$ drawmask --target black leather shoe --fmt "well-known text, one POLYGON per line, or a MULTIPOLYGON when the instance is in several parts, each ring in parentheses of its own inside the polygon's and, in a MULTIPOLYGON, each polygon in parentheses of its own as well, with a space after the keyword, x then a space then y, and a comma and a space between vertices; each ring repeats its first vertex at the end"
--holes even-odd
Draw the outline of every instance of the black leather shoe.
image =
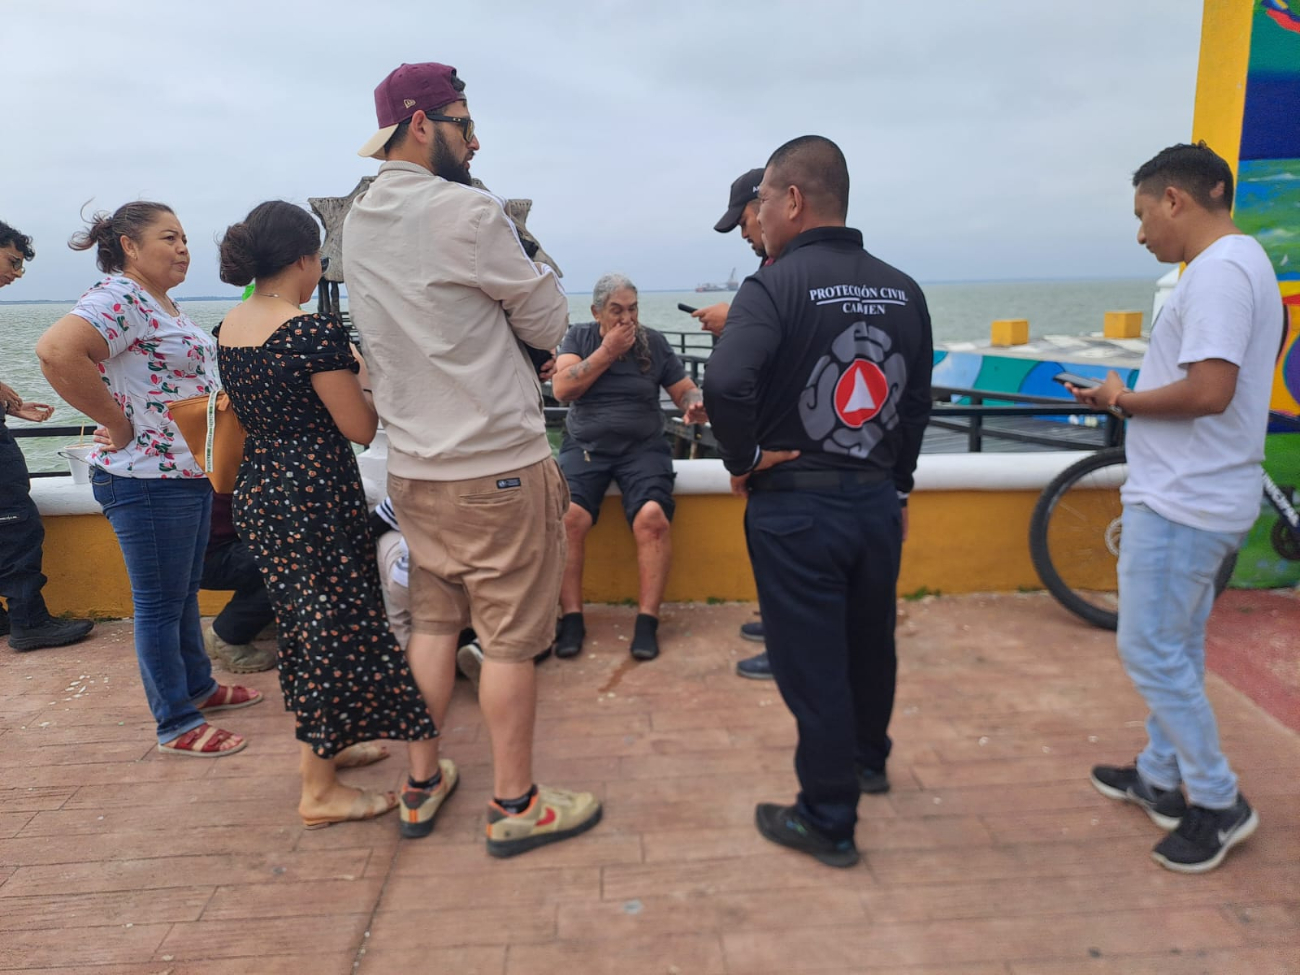
POLYGON ((0 636, 4 636, 10 634, 10 618, 7 612, 4 608, 0 607, 0 636))
POLYGON ((753 622, 748 622, 741 625, 740 630, 740 634, 743 639, 753 642, 761 643, 765 642, 765 633, 763 624, 761 620, 753 622))
POLYGON ((742 677, 758 680, 773 680, 773 675, 768 656, 765 652, 755 656, 738 661, 736 665, 736 673, 742 677))
POLYGON ((9 643, 13 650, 23 652, 44 648, 63 646, 77 641, 85 637, 94 627, 94 621, 86 619, 73 619, 67 620, 51 618, 38 626, 29 628, 12 627, 9 643))
POLYGON ((890 789, 890 784, 885 771, 859 768, 857 772, 857 779, 860 791, 865 794, 880 794, 887 793, 890 789))
POLYGON ((763 803, 756 806, 756 826, 763 836, 773 842, 811 856, 823 863, 838 868, 852 867, 858 863, 860 856, 853 839, 833 840, 825 836, 801 817, 793 806, 782 806, 771 803, 763 803))

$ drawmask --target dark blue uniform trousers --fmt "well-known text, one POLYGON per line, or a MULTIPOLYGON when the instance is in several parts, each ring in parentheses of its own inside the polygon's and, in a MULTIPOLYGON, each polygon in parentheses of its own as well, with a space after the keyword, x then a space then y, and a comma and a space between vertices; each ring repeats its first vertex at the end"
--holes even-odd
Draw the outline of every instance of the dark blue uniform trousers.
POLYGON ((16 629, 33 628, 46 622, 50 617, 40 591, 47 579, 41 572, 44 532, 39 513, 30 496, 29 473, 22 453, 4 421, 0 418, 0 594, 5 597, 12 624, 16 629))
POLYGON ((883 771, 891 746, 887 731, 893 707, 896 678, 895 640, 896 592, 902 541, 900 505, 892 481, 878 484, 844 486, 842 490, 753 491, 745 515, 746 536, 756 580, 769 658, 778 689, 797 721, 798 737, 795 765, 801 789, 797 809, 813 825, 836 840, 853 836, 859 795, 855 766, 883 771))

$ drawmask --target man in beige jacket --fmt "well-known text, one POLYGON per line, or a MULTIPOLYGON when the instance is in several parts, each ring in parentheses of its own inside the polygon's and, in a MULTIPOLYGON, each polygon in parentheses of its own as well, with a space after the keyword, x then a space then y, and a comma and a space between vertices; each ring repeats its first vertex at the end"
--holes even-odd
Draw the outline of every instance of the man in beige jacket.
MULTIPOLYGON (((533 656, 550 643, 566 550, 562 522, 569 494, 547 443, 538 378, 522 346, 552 350, 567 330, 567 301, 551 269, 531 263, 499 199, 470 185, 469 162, 479 148, 460 79, 449 65, 401 64, 374 91, 379 129, 359 154, 385 160, 370 188, 355 201, 344 224, 343 255, 351 315, 362 338, 376 405, 389 437, 389 494, 410 549, 411 636, 407 657, 436 722, 441 728, 454 684, 457 634, 472 624, 485 652, 478 696, 491 739, 495 794, 488 807, 488 852, 507 857, 584 831, 599 822, 602 808, 593 795, 537 786, 531 773, 536 694, 533 656)), ((456 766, 444 758, 434 779, 406 784, 400 809, 404 836, 427 836, 438 808, 457 784, 456 766)))

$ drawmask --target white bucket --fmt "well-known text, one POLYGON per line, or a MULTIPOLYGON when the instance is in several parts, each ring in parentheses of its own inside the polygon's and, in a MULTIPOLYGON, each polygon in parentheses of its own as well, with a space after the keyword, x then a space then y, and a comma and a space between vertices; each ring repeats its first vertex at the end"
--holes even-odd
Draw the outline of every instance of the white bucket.
POLYGON ((90 479, 90 467, 87 461, 88 456, 96 447, 92 444, 75 444, 69 445, 58 451, 59 455, 67 460, 73 482, 79 484, 88 484, 90 479))

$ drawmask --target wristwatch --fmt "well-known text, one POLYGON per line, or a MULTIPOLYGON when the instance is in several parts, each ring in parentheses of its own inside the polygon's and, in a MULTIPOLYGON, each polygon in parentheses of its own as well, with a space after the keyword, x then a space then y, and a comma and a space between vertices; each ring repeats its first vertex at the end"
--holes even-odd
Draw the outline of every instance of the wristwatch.
POLYGON ((1127 419, 1132 417, 1132 414, 1119 405, 1119 398, 1126 393, 1134 392, 1125 386, 1116 396, 1112 403, 1107 407, 1107 411, 1113 415, 1121 419, 1127 419))

